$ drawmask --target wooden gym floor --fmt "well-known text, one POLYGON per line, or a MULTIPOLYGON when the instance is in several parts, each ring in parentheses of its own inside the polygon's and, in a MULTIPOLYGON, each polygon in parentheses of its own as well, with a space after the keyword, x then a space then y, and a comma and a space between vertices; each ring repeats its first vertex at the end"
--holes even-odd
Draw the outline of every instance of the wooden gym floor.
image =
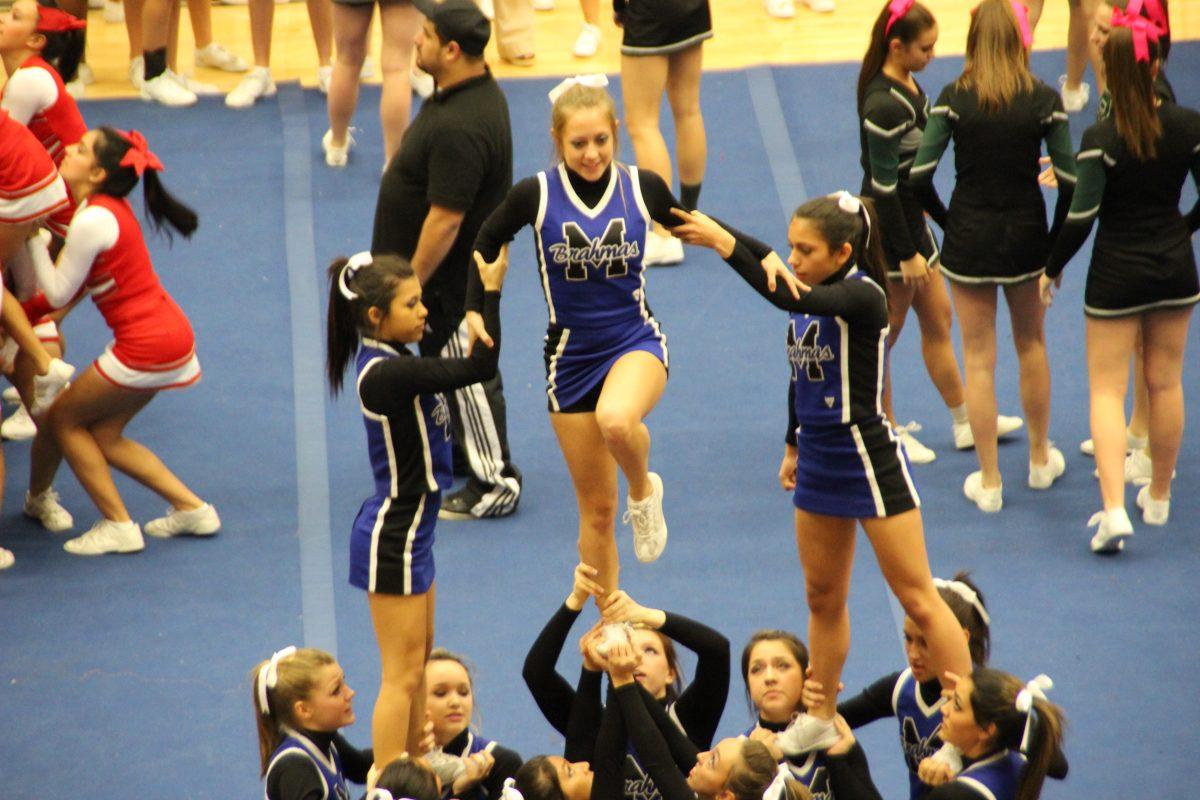
MULTIPOLYGON (((782 21, 768 16, 759 0, 712 0, 715 37, 704 46, 707 69, 737 69, 763 63, 780 64, 856 61, 860 59, 872 20, 880 7, 880 0, 838 0, 837 12, 825 15, 814 14, 799 0, 796 18, 782 21)), ((592 59, 577 59, 570 52, 583 17, 574 0, 558 0, 556 11, 536 13, 536 63, 529 67, 516 67, 500 61, 493 46, 489 46, 489 61, 499 77, 543 76, 619 70, 619 31, 609 19, 604 19, 601 51, 592 59)), ((276 80, 300 80, 304 85, 315 85, 317 61, 304 2, 295 2, 276 6, 272 72, 276 80)), ((127 79, 128 45, 124 25, 105 23, 99 10, 90 13, 88 59, 97 80, 87 91, 88 98, 132 96, 133 91, 127 79)), ((937 52, 943 56, 963 53, 970 1, 962 0, 930 0, 942 29, 937 52)), ((251 61, 247 7, 219 5, 213 8, 214 39, 251 61)), ((1048 0, 1037 30, 1036 49, 1052 49, 1065 47, 1068 15, 1066 1, 1048 0)), ((1176 0, 1170 5, 1176 40, 1200 38, 1200 0, 1176 0)), ((191 72, 193 39, 185 12, 180 33, 179 66, 186 72, 191 72)), ((202 68, 197 76, 228 90, 236 84, 238 76, 202 68)), ((378 25, 372 52, 378 53, 378 25)))

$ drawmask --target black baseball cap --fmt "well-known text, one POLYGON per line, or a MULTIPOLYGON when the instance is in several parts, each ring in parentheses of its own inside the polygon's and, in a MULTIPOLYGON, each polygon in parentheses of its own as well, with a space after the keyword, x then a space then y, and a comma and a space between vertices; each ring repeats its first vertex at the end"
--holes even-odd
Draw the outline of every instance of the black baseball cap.
POLYGON ((412 0, 414 6, 423 14, 432 21, 440 39, 444 42, 456 41, 463 52, 475 56, 481 56, 490 37, 491 27, 487 19, 472 0, 412 0))

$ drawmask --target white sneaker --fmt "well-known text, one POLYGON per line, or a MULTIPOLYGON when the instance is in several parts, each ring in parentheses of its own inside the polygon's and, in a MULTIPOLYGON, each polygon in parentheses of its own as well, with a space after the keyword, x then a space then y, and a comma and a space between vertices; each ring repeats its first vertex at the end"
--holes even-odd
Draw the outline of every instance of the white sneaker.
POLYGON ((128 74, 130 82, 134 89, 140 91, 144 83, 144 56, 139 55, 131 59, 128 70, 128 74))
POLYGON ((432 76, 428 73, 414 66, 410 69, 410 82, 413 92, 423 99, 429 98, 435 92, 435 82, 432 76))
MULTIPOLYGON (((1124 479, 1126 483, 1142 486, 1148 485, 1152 479, 1152 461, 1147 451, 1143 448, 1134 448, 1127 454, 1124 464, 1124 479)), ((1177 471, 1172 472, 1172 481, 1177 475, 1177 471)))
MULTIPOLYGON (((1127 450, 1136 450, 1145 448, 1148 440, 1144 437, 1137 437, 1133 435, 1127 429, 1127 450)), ((1094 440, 1090 438, 1080 443, 1080 452, 1086 455, 1094 457, 1095 452, 1094 447, 1094 440)))
POLYGON ((322 94, 328 94, 331 82, 333 69, 332 65, 326 66, 318 66, 317 75, 318 88, 322 94))
POLYGON ((638 502, 627 496, 627 509, 622 519, 623 523, 631 524, 633 529, 633 541, 635 554, 639 561, 649 563, 658 559, 665 548, 668 536, 668 531, 663 512, 663 503, 664 491, 661 479, 656 473, 650 472, 648 478, 652 486, 652 494, 638 502))
POLYGON ((794 0, 765 0, 766 11, 770 16, 783 19, 794 18, 796 11, 794 0))
POLYGON ((92 528, 82 535, 64 543, 63 548, 66 552, 76 555, 91 556, 112 553, 129 553, 138 552, 144 549, 144 542, 141 531, 137 524, 131 521, 125 522, 115 522, 102 518, 94 524, 92 528))
POLYGON ((220 529, 221 523, 215 508, 208 502, 196 509, 188 510, 169 508, 166 515, 146 523, 144 530, 145 534, 159 538, 168 538, 181 535, 208 536, 216 534, 220 529))
POLYGON ((789 725, 786 729, 776 735, 776 743, 785 755, 794 756, 813 751, 826 750, 839 740, 839 736, 834 720, 823 720, 806 713, 801 713, 789 725))
POLYGON ((540 11, 544 12, 553 11, 555 7, 554 0, 532 0, 532 5, 535 11, 540 11))
POLYGON ((836 5, 834 0, 804 0, 811 10, 818 13, 830 13, 836 10, 836 5))
POLYGON ((601 40, 601 31, 599 27, 584 22, 583 28, 578 35, 573 47, 573 53, 576 57, 583 58, 590 58, 596 54, 601 40))
MULTIPOLYGON (((958 423, 952 421, 952 429, 956 449, 963 450, 972 449, 975 445, 973 435, 969 422, 958 423)), ((997 415, 997 439, 1003 439, 1023 427, 1023 421, 1021 417, 1002 415, 997 415)))
POLYGON ((1003 505, 1002 494, 1002 485, 994 488, 985 488, 982 484, 982 471, 976 471, 969 474, 963 485, 963 492, 966 497, 977 505, 980 510, 986 513, 995 513, 1000 511, 1003 505))
POLYGON ((275 96, 277 89, 271 78, 269 69, 265 67, 254 67, 243 77, 237 86, 226 95, 225 104, 232 108, 246 108, 252 106, 258 99, 275 96))
POLYGON ((193 105, 197 102, 197 95, 175 80, 169 71, 144 82, 141 87, 140 94, 143 101, 150 102, 156 102, 167 107, 187 107, 193 105))
POLYGON ((606 657, 613 646, 620 644, 632 644, 633 627, 629 622, 624 623, 612 623, 604 625, 600 628, 601 639, 596 645, 596 652, 600 655, 606 657))
POLYGON ((1047 462, 1042 465, 1036 465, 1031 461, 1029 467, 1028 484, 1030 488, 1043 490, 1050 488, 1055 481, 1065 473, 1065 459, 1060 450, 1051 444, 1048 448, 1048 455, 1047 462))
POLYGON ((10 568, 15 562, 15 557, 12 552, 4 548, 0 547, 0 571, 10 568))
POLYGON ((1090 87, 1088 83, 1081 82, 1079 88, 1072 90, 1066 86, 1067 75, 1061 75, 1058 81, 1065 111, 1072 113, 1080 111, 1087 105, 1090 95, 1090 87))
POLYGON ((219 87, 214 84, 198 80, 191 76, 181 74, 168 69, 166 74, 180 86, 198 96, 216 96, 222 93, 219 87))
POLYGON ((909 462, 916 464, 927 464, 933 462, 936 458, 936 453, 919 442, 913 434, 920 431, 923 427, 918 423, 914 421, 902 426, 895 426, 894 430, 903 446, 909 462))
POLYGON ((73 516, 59 503, 60 497, 55 488, 51 487, 36 496, 27 491, 25 497, 24 514, 32 519, 38 520, 45 529, 54 532, 66 531, 73 527, 73 516))
POLYGON ((375 65, 372 57, 368 55, 364 59, 359 75, 361 80, 372 79, 375 75, 375 65))
POLYGON ((103 21, 108 24, 124 24, 125 18, 124 6, 122 2, 115 2, 109 0, 104 3, 103 12, 103 21))
POLYGON ((347 166, 349 148, 356 142, 351 134, 352 128, 347 131, 345 144, 339 147, 332 144, 332 130, 327 130, 322 139, 322 144, 326 164, 331 167, 339 168, 347 166))
POLYGON ((944 764, 950 768, 952 775, 956 776, 963 771, 962 752, 958 747, 948 743, 944 743, 939 750, 934 753, 930 758, 935 761, 944 764))
POLYGON ((12 404, 22 403, 18 390, 14 387, 11 386, 4 389, 0 396, 3 401, 12 404))
POLYGON ((224 71, 237 73, 246 72, 249 68, 248 64, 239 56, 217 42, 212 42, 206 47, 196 50, 194 54, 194 66, 199 67, 208 67, 224 71))
POLYGON ((431 770, 435 772, 443 785, 452 785, 455 780, 466 772, 466 765, 463 758, 446 753, 440 747, 436 747, 424 756, 431 770))
POLYGON ((669 266, 681 264, 684 259, 683 245, 682 241, 671 236, 659 234, 652 230, 647 232, 645 253, 643 255, 642 262, 644 266, 669 266))
POLYGON ((1150 495, 1150 485, 1145 485, 1139 491, 1136 498, 1137 507, 1143 510, 1143 520, 1147 525, 1162 526, 1168 522, 1170 508, 1170 498, 1163 500, 1157 500, 1150 495))
POLYGON ((1096 527, 1097 531, 1093 536, 1090 542, 1091 551, 1100 554, 1121 552, 1124 548, 1124 540, 1133 534, 1132 524, 1125 510, 1121 508, 1110 511, 1101 511, 1096 513, 1089 519, 1088 527, 1096 527))
POLYGON ((37 432, 37 427, 24 405, 19 405, 14 412, 0 423, 0 439, 15 441, 22 441, 34 438, 37 432))
POLYGON ((30 413, 35 416, 39 416, 50 408, 69 382, 75 371, 75 367, 57 358, 52 358, 46 375, 39 375, 34 377, 34 401, 30 413))

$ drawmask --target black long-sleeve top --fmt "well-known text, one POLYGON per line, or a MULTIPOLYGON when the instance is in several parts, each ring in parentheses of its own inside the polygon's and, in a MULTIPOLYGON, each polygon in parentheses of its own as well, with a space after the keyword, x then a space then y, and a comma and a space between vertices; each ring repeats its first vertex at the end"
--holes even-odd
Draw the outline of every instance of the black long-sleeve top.
MULTIPOLYGON (((276 760, 266 777, 266 800, 323 800, 327 788, 319 770, 311 758, 301 753, 289 753, 276 760)), ((374 759, 373 749, 358 750, 339 733, 328 733, 303 730, 302 734, 310 740, 322 753, 329 754, 332 745, 336 747, 345 779, 364 785, 374 759)))
POLYGON ((439 393, 487 380, 496 373, 500 346, 499 292, 487 292, 483 303, 484 321, 494 342, 493 348, 478 343, 467 358, 416 357, 403 344, 382 342, 364 338, 356 359, 358 376, 357 393, 362 406, 377 496, 409 497, 448 488, 452 480, 449 446, 449 414, 439 393))
POLYGON ((685 767, 678 764, 678 755, 674 753, 660 724, 653 719, 636 682, 610 689, 606 708, 617 708, 623 721, 627 737, 637 753, 639 763, 657 788, 663 800, 695 800, 696 796, 686 782, 685 770, 695 765, 697 753, 692 754, 691 763, 685 767))
MULTIPOLYGON (((694 678, 670 707, 670 713, 677 719, 691 741, 702 750, 710 746, 726 702, 730 672, 730 650, 728 640, 718 632, 700 623, 667 611, 665 623, 658 631, 699 656, 694 678)), ((525 660, 522 675, 544 717, 559 732, 566 735, 576 693, 568 681, 556 672, 555 666, 571 628, 580 613, 563 604, 537 637, 525 660)), ((579 683, 590 687, 588 672, 584 670, 579 683)), ((598 693, 600 674, 590 673, 594 678, 598 693)))
POLYGON ((1084 133, 1077 159, 1078 183, 1067 218, 1046 262, 1046 276, 1056 278, 1087 239, 1096 218, 1100 221, 1093 248, 1093 262, 1143 260, 1187 244, 1188 237, 1200 227, 1200 201, 1185 215, 1178 210, 1182 187, 1189 171, 1195 183, 1200 187, 1200 113, 1176 105, 1166 104, 1157 107, 1163 133, 1157 144, 1156 158, 1141 162, 1129 154, 1111 116, 1097 122, 1084 133))

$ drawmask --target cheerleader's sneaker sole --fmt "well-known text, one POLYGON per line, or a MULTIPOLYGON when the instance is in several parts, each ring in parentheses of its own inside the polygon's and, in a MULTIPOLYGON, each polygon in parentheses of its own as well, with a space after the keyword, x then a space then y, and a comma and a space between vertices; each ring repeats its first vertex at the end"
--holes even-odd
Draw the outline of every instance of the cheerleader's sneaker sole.
POLYGON ((813 751, 826 750, 838 741, 839 737, 834 720, 823 720, 802 712, 785 730, 776 735, 776 743, 785 755, 794 756, 813 751))
POLYGON ((195 510, 169 509, 166 515, 146 523, 144 530, 145 534, 158 538, 169 538, 177 536, 190 536, 205 537, 214 535, 220 530, 221 524, 220 519, 215 509, 211 504, 206 503, 195 510))

